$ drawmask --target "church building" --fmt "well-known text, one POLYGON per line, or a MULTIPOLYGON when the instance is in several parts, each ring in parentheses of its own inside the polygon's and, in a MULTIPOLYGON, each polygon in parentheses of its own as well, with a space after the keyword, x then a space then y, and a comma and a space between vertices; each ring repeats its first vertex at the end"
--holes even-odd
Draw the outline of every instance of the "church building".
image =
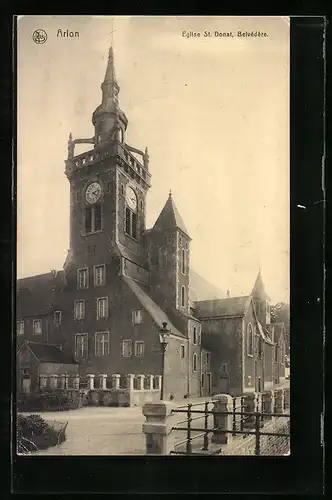
POLYGON ((191 239, 170 193, 160 214, 152 228, 146 229, 146 195, 151 186, 148 151, 131 146, 126 142, 127 118, 119 104, 119 86, 115 75, 113 51, 111 47, 104 81, 101 86, 103 100, 91 116, 95 134, 90 138, 69 138, 65 174, 70 184, 70 238, 68 254, 62 270, 18 280, 17 312, 18 384, 21 391, 24 379, 31 377, 31 390, 38 390, 38 382, 33 383, 32 366, 21 364, 32 357, 40 363, 50 362, 56 370, 76 371, 80 374, 132 374, 159 375, 163 372, 159 332, 165 322, 170 332, 164 367, 165 399, 203 396, 222 391, 240 393, 247 388, 262 390, 266 381, 272 381, 275 346, 268 319, 267 300, 260 275, 252 293, 247 297, 226 299, 222 291, 208 290, 203 279, 199 279, 190 266, 191 239), (89 151, 75 155, 75 144, 89 144, 89 151), (204 285, 206 294, 201 294, 199 288, 204 285), (32 356, 22 356, 28 350, 32 356))

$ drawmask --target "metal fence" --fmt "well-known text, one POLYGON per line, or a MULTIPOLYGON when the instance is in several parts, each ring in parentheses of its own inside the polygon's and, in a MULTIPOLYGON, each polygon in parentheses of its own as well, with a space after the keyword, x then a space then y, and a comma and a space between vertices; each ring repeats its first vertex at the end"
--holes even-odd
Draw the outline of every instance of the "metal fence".
POLYGON ((243 438, 255 436, 254 445, 254 455, 266 454, 267 446, 265 442, 263 448, 261 445, 263 437, 271 437, 280 438, 286 440, 289 449, 290 432, 289 431, 289 420, 290 414, 285 411, 290 408, 285 399, 283 410, 283 414, 275 411, 267 412, 262 401, 261 394, 257 394, 255 401, 254 411, 247 411, 245 396, 232 398, 232 411, 219 411, 215 409, 215 405, 220 402, 217 400, 212 400, 204 402, 204 409, 197 409, 198 405, 202 407, 202 403, 190 404, 181 406, 174 410, 173 413, 181 414, 185 414, 186 418, 173 427, 171 431, 184 431, 186 434, 186 438, 175 443, 174 449, 169 454, 184 455, 205 454, 219 454, 221 451, 221 447, 211 446, 211 436, 219 434, 229 434, 235 437, 243 436, 243 438), (275 420, 282 417, 288 420, 287 432, 275 432, 264 429, 266 423, 272 419, 275 420), (216 426, 216 417, 222 415, 232 417, 226 420, 230 428, 224 429, 216 426), (186 449, 180 450, 181 447, 186 449))

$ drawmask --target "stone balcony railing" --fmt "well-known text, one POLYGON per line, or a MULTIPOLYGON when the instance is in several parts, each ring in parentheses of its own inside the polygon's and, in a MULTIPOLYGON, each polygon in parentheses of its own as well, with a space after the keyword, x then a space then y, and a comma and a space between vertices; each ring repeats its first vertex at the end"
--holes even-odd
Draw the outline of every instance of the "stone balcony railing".
POLYGON ((88 394, 88 404, 108 406, 110 405, 119 406, 141 406, 145 403, 150 402, 156 402, 160 399, 161 379, 161 375, 126 374, 128 375, 113 374, 109 375, 105 374, 88 374, 82 378, 78 374, 70 375, 64 373, 62 374, 39 375, 39 389, 42 391, 46 390, 83 391, 88 394))

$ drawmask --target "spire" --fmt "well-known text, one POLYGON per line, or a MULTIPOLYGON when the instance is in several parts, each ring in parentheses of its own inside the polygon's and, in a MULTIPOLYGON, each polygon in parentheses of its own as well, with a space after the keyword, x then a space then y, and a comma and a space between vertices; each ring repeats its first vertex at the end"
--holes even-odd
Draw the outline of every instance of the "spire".
POLYGON ((95 144, 103 144, 113 139, 124 142, 124 134, 127 128, 128 122, 126 115, 119 107, 118 96, 120 88, 117 82, 115 72, 114 61, 113 46, 111 44, 108 55, 108 60, 104 80, 101 85, 102 95, 102 103, 97 107, 92 116, 92 122, 95 128, 95 144))
POLYGON ((181 231, 189 237, 188 232, 180 215, 177 208, 174 203, 171 192, 170 190, 168 199, 161 212, 158 218, 153 227, 153 229, 164 230, 179 228, 181 231))
POLYGON ((109 50, 108 61, 104 80, 101 86, 103 93, 103 102, 106 102, 110 97, 118 105, 118 94, 120 89, 116 79, 114 61, 113 46, 111 45, 109 50))

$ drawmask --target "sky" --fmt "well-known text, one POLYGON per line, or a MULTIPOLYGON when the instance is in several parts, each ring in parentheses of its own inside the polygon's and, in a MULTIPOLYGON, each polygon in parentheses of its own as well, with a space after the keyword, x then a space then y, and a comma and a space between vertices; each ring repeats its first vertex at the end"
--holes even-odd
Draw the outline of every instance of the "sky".
MULTIPOLYGON (((259 268, 272 302, 289 301, 289 23, 286 17, 195 17, 21 16, 18 21, 17 72, 17 274, 18 278, 62 268, 67 254, 69 239, 69 183, 64 173, 69 132, 76 138, 93 137, 92 114, 101 101, 101 83, 104 77, 110 43, 114 46, 116 73, 120 89, 119 102, 129 121, 125 141, 138 149, 149 148, 152 186, 147 196, 147 228, 153 225, 166 201, 170 190, 191 238, 191 266, 213 284, 235 296, 250 293, 259 268), (35 44, 32 35, 35 29, 44 29, 48 36, 45 44, 35 44), (238 30, 267 32, 267 37, 237 37, 238 30), (66 30, 79 32, 79 37, 60 37, 57 32, 66 30), (201 33, 200 37, 183 37, 183 31, 201 33), (233 32, 234 36, 214 36, 216 31, 222 33, 233 32), (212 32, 212 37, 204 37, 204 30, 212 32)), ((75 153, 86 151, 90 146, 76 146, 75 153)))

